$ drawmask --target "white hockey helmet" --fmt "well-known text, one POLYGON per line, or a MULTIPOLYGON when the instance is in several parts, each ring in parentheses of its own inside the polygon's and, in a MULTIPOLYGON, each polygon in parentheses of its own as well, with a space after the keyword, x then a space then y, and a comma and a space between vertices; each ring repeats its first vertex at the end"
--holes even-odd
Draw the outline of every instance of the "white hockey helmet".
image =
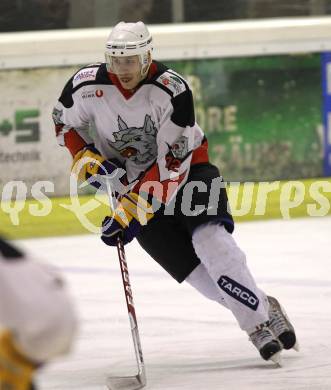
POLYGON ((116 70, 114 64, 114 58, 126 57, 138 55, 140 64, 141 74, 143 77, 147 74, 151 61, 152 41, 152 37, 149 31, 143 22, 140 21, 135 23, 120 22, 113 28, 108 38, 106 45, 105 57, 108 71, 116 73, 116 70))

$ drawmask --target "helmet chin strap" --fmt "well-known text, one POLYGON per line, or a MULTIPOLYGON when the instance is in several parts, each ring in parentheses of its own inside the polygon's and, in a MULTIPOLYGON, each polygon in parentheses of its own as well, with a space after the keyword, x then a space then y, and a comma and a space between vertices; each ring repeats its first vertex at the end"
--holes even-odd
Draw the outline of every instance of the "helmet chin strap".
POLYGON ((152 62, 151 53, 149 50, 148 52, 140 56, 141 63, 142 65, 141 70, 141 74, 143 80, 147 75, 150 67, 150 66, 152 62), (147 58, 147 64, 145 65, 143 65, 145 55, 147 58))
POLYGON ((145 78, 147 76, 150 66, 150 64, 149 64, 145 66, 145 70, 143 67, 141 70, 141 76, 142 76, 141 80, 145 78))

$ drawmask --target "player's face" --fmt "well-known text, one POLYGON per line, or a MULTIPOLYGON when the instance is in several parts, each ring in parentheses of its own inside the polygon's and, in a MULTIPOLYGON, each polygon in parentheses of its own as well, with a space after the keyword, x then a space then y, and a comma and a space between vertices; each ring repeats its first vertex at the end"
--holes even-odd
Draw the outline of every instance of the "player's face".
POLYGON ((112 62, 111 67, 112 71, 116 74, 123 88, 128 89, 134 89, 141 80, 141 65, 139 60, 139 56, 135 56, 119 57, 112 57, 112 62))

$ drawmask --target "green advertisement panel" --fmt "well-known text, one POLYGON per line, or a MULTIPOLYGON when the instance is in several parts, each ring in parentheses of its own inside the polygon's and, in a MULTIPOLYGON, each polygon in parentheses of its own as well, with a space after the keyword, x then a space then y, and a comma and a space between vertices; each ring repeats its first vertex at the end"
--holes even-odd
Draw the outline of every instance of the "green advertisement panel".
POLYGON ((191 86, 194 95, 197 121, 207 135, 212 162, 218 166, 226 181, 249 181, 305 178, 323 176, 323 138, 320 54, 305 54, 303 55, 284 55, 257 57, 222 59, 191 60, 167 62, 167 65, 184 76, 191 86))

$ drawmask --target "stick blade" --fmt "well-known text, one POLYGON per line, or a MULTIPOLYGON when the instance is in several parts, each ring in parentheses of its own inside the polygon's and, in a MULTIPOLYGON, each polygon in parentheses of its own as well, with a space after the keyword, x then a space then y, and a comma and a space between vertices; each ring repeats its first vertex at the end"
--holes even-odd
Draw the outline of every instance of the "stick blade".
POLYGON ((107 380, 107 386, 109 390, 136 390, 141 389, 146 386, 146 381, 139 375, 135 375, 137 376, 116 377, 109 377, 107 380))

